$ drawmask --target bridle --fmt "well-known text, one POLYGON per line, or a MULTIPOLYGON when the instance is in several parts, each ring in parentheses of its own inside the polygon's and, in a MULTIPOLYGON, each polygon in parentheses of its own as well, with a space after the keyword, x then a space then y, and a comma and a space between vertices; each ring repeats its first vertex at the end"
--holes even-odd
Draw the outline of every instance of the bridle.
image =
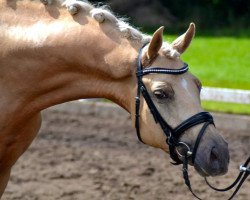
MULTIPOLYGON (((159 124, 162 130, 166 137, 166 143, 168 144, 170 156, 175 163, 171 163, 175 165, 183 164, 183 176, 185 183, 188 187, 192 194, 198 199, 200 199, 193 191, 189 180, 188 169, 188 159, 191 157, 192 162, 194 165, 196 153, 202 138, 208 125, 214 124, 213 118, 211 114, 207 112, 201 112, 194 115, 182 122, 177 127, 173 128, 166 122, 158 110, 150 96, 144 83, 142 77, 149 74, 163 74, 178 75, 186 73, 188 70, 188 66, 185 62, 183 67, 179 69, 169 69, 157 67, 143 68, 142 62, 142 58, 143 50, 147 43, 139 50, 139 55, 137 59, 137 70, 136 74, 137 78, 137 95, 135 98, 135 126, 138 138, 144 144, 140 132, 140 107, 141 97, 143 97, 155 121, 155 123, 159 124), (204 123, 197 136, 193 149, 191 149, 189 145, 185 143, 180 141, 181 135, 187 130, 197 125, 204 123), (184 153, 180 153, 176 148, 182 146, 186 149, 184 153), (178 158, 182 156, 182 160, 178 158)), ((250 161, 250 156, 244 165, 240 168, 243 169, 234 183, 230 186, 224 189, 218 189, 210 185, 206 179, 206 183, 213 189, 220 191, 226 191, 233 188, 239 182, 238 186, 233 194, 230 198, 231 200, 239 189, 250 173, 250 169, 247 167, 250 161), (246 174, 243 176, 244 172, 246 174)))
POLYGON ((135 125, 138 137, 141 142, 143 142, 140 132, 140 103, 141 95, 145 100, 150 111, 156 123, 160 123, 159 124, 167 138, 166 141, 169 147, 170 155, 175 162, 174 164, 181 164, 182 162, 177 154, 176 147, 184 145, 187 148, 189 156, 192 156, 192 162, 194 162, 196 153, 201 139, 205 131, 209 124, 214 124, 212 115, 207 112, 201 112, 194 115, 184 121, 176 127, 172 128, 163 118, 152 100, 142 79, 143 76, 154 73, 157 74, 165 74, 178 75, 186 73, 188 70, 188 65, 185 63, 183 67, 179 69, 169 69, 156 67, 152 67, 144 69, 143 68, 141 60, 142 58, 142 52, 145 45, 140 49, 139 55, 137 61, 137 82, 138 86, 136 99, 135 118, 135 125), (197 138, 197 139, 192 152, 188 144, 179 141, 180 136, 187 130, 201 123, 205 123, 201 129, 197 138))

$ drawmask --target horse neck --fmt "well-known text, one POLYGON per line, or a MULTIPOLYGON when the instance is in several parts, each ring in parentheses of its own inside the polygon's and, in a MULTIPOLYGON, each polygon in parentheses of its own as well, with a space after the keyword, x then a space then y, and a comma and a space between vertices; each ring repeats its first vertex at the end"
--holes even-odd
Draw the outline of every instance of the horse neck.
POLYGON ((112 37, 110 33, 111 27, 109 24, 101 26, 91 19, 84 18, 89 22, 84 25, 71 21, 59 20, 43 27, 42 23, 29 25, 29 28, 22 26, 14 39, 0 37, 0 40, 5 40, 5 47, 0 54, 0 66, 2 66, 0 74, 4 79, 5 85, 0 86, 5 93, 5 97, 19 102, 19 107, 27 113, 34 113, 56 104, 83 98, 106 98, 113 101, 130 112, 131 91, 133 91, 135 82, 133 75, 138 50, 141 44, 137 43, 133 44, 126 39, 121 37, 116 31, 112 31, 112 37), (37 24, 39 30, 35 30, 37 24), (27 31, 22 33, 23 29, 27 31))

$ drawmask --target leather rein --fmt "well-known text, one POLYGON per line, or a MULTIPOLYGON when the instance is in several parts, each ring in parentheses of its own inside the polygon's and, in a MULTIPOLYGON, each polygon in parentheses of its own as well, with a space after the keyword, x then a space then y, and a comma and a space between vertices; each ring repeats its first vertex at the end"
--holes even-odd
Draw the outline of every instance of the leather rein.
MULTIPOLYGON (((183 67, 179 69, 169 69, 157 67, 143 68, 142 61, 141 63, 143 50, 148 43, 145 43, 139 52, 139 55, 137 59, 137 70, 136 74, 138 87, 137 88, 137 95, 135 98, 135 126, 138 138, 142 143, 144 143, 141 137, 140 130, 140 108, 141 96, 145 99, 147 105, 155 121, 155 123, 159 124, 164 133, 166 137, 166 142, 169 147, 170 156, 175 163, 171 163, 175 165, 183 164, 183 176, 185 183, 188 187, 191 193, 198 199, 200 199, 193 191, 189 180, 188 169, 188 159, 191 157, 192 162, 194 165, 196 153, 202 138, 208 125, 214 124, 213 118, 211 114, 207 112, 201 112, 194 115, 182 122, 177 127, 173 128, 166 122, 158 110, 150 96, 148 91, 142 79, 144 75, 153 74, 165 74, 178 75, 186 73, 188 70, 188 66, 185 62, 183 67), (197 125, 204 123, 204 124, 200 130, 198 135, 194 146, 192 150, 189 145, 185 143, 180 141, 181 135, 187 130, 197 125), (180 153, 176 148, 182 146, 186 149, 184 153, 180 153), (180 156, 182 159, 181 161, 180 156)), ((214 190, 223 192, 231 189, 238 184, 238 185, 232 196, 228 199, 232 199, 236 194, 240 188, 243 183, 250 174, 250 169, 247 167, 250 161, 250 156, 245 164, 241 166, 241 171, 238 177, 233 184, 226 188, 222 189, 218 189, 212 186, 206 179, 206 183, 214 190)))

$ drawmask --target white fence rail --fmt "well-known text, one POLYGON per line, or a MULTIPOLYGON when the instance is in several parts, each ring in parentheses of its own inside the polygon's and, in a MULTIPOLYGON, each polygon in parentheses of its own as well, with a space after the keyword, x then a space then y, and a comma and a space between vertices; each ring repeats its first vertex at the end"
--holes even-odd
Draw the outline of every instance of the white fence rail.
POLYGON ((204 87, 202 90, 201 95, 201 99, 204 100, 209 100, 225 102, 239 103, 246 104, 250 104, 250 90, 229 89, 225 88, 220 88, 204 87))
MULTIPOLYGON (((216 101, 223 102, 239 103, 244 104, 250 104, 250 90, 231 89, 223 88, 217 88, 207 87, 203 87, 202 91, 201 92, 201 99, 204 100, 216 101)), ((101 101, 98 99, 83 99, 79 101, 101 101)))

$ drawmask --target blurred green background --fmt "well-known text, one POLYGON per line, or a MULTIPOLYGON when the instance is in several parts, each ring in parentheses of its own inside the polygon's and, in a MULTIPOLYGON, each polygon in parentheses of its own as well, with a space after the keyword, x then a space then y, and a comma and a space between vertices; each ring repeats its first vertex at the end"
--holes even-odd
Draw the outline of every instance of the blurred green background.
MULTIPOLYGON (((204 86, 231 88, 250 90, 250 5, 250 0, 103 0, 104 4, 109 6, 114 13, 129 19, 131 23, 145 32, 152 34, 157 27, 165 25, 165 40, 171 42, 179 35, 185 32, 190 22, 196 23, 196 36, 189 48, 181 58, 189 64, 191 70, 202 82, 204 86)), ((214 111, 218 111, 231 113, 250 114, 250 105, 244 104, 213 102, 203 101, 202 103, 205 109, 214 111)), ((103 4, 96 1, 90 1, 101 5, 103 4)))

